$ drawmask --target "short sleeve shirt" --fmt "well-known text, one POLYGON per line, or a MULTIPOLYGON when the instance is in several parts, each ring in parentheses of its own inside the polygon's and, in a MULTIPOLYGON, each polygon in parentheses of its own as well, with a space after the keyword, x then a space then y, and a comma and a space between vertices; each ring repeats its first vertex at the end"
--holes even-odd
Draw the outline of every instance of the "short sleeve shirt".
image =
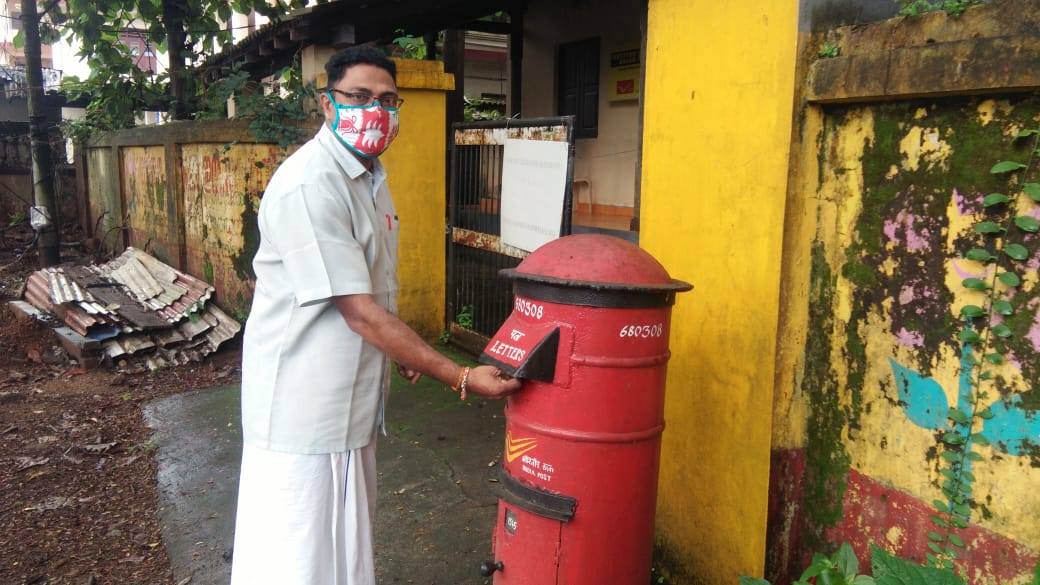
POLYGON ((381 419, 389 378, 389 363, 382 353, 351 330, 331 300, 340 295, 369 294, 383 308, 396 313, 398 221, 385 180, 387 176, 377 160, 370 172, 344 147, 326 125, 277 169, 263 194, 258 213, 260 246, 252 264, 257 278, 251 311, 245 328, 242 379, 242 420, 245 443, 270 450, 306 454, 339 452, 362 447, 371 441, 381 419))

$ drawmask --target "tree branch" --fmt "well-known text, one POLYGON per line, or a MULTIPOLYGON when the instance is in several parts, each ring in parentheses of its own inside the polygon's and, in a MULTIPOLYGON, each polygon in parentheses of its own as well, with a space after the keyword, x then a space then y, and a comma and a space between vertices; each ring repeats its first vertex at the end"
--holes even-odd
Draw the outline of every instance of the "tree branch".
POLYGON ((60 0, 51 0, 46 6, 45 5, 39 13, 39 16, 41 19, 60 3, 60 0))

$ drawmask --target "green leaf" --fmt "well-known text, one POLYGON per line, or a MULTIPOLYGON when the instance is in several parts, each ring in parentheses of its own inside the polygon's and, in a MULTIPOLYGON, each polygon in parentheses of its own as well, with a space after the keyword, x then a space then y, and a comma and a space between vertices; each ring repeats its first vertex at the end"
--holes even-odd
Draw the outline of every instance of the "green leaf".
MULTIPOLYGON (((942 458, 948 462, 953 463, 960 461, 960 453, 956 451, 948 450, 943 452, 942 458)), ((942 511, 947 512, 950 510, 939 510, 942 511)))
POLYGON ((994 311, 1002 315, 1012 315, 1014 311, 1012 306, 1010 302, 1006 300, 1001 299, 999 300, 994 300, 992 306, 994 311))
POLYGON ((989 287, 987 283, 981 279, 977 278, 967 278, 962 281, 962 285, 967 288, 974 290, 983 291, 987 290, 989 287))
POLYGON ((937 554, 942 554, 942 549, 939 545, 934 542, 928 542, 927 545, 929 549, 930 549, 937 554))
POLYGON ((994 415, 991 410, 988 408, 983 410, 976 413, 976 416, 984 420, 988 420, 993 419, 994 415))
POLYGON ((995 164, 990 170, 990 174, 1002 174, 1017 171, 1026 168, 1026 165, 1015 161, 1002 161, 995 164))
POLYGON ((958 335, 959 340, 963 343, 968 344, 978 343, 981 339, 980 335, 975 331, 971 329, 963 329, 958 335))
POLYGON ((875 585, 875 581, 872 576, 864 575, 857 575, 853 581, 852 585, 875 585))
POLYGON ((988 371, 987 371, 980 373, 979 378, 981 380, 987 380, 992 379, 992 373, 988 371))
POLYGON ((976 318, 985 315, 985 311, 980 307, 976 305, 969 305, 971 304, 963 306, 961 310, 961 315, 968 318, 976 318))
POLYGON ((1040 135, 1040 129, 1022 129, 1015 135, 1015 139, 1019 139, 1028 137, 1034 135, 1040 135))
POLYGON ((1006 203, 1010 200, 1005 194, 999 193, 992 193, 983 198, 983 203, 984 207, 991 207, 1000 204, 1006 203))
POLYGON ((962 529, 967 528, 968 524, 966 520, 958 516, 951 517, 951 522, 957 527, 962 529))
POLYGON ((843 543, 832 559, 833 562, 844 576, 847 578, 855 576, 858 571, 859 565, 858 561, 852 548, 848 543, 843 543))
POLYGON ((1036 202, 1040 202, 1040 183, 1023 183, 1023 190, 1027 196, 1031 199, 1036 202))
POLYGON ((771 585, 770 582, 764 579, 751 577, 747 576, 739 576, 738 581, 739 585, 771 585))
POLYGON ((926 560, 927 558, 929 564, 933 566, 934 566, 938 565, 938 561, 937 557, 933 554, 929 552, 930 553, 926 553, 926 560))
POLYGON ((950 511, 947 505, 944 501, 936 499, 937 500, 933 500, 933 507, 940 512, 946 514, 950 511))
POLYGON ((960 445, 965 443, 965 439, 964 436, 954 432, 948 431, 943 433, 941 440, 945 443, 949 445, 960 445))
POLYGON ((969 504, 965 502, 954 505, 953 512, 962 517, 967 518, 970 514, 971 510, 969 504))
MULTIPOLYGON (((964 580, 957 576, 953 570, 920 565, 912 561, 895 556, 873 544, 870 547, 870 567, 874 576, 874 580, 877 585, 964 585, 964 580)), ((934 564, 938 564, 939 559, 930 556, 929 560, 934 564)), ((942 554, 941 549, 935 553, 942 554)))
POLYGON ((1021 280, 1019 276, 1015 273, 1011 272, 1003 272, 998 275, 998 279, 1005 285, 1011 287, 1016 287, 1021 284, 1021 280))
POLYGON ((989 440, 984 435, 976 433, 971 435, 971 441, 975 444, 982 446, 988 446, 991 444, 989 440))
POLYGON ((982 262, 987 262, 996 258, 996 257, 987 250, 982 248, 974 248, 965 253, 965 258, 970 260, 982 262))
POLYGON ((951 548, 952 547, 947 547, 945 550, 945 554, 950 557, 950 558, 955 559, 959 558, 959 556, 955 549, 951 548))
POLYGON ((983 456, 981 454, 974 452, 970 452, 966 455, 968 459, 974 462, 980 462, 984 460, 983 456))
POLYGON ((964 548, 964 542, 958 535, 950 533, 948 537, 949 542, 955 546, 960 548, 964 548))
POLYGON ((937 542, 941 542, 945 539, 941 534, 933 531, 928 532, 928 538, 932 541, 937 542))
POLYGON ((932 515, 931 518, 932 522, 937 526, 942 528, 946 528, 950 525, 946 520, 936 515, 932 515))
POLYGON ((984 221, 975 225, 973 229, 976 233, 983 234, 998 234, 1005 231, 1003 227, 992 221, 984 221))
POLYGON ((23 49, 25 41, 24 34, 24 28, 18 30, 13 39, 12 38, 13 46, 17 49, 23 49))
POLYGON ((960 424, 964 424, 969 421, 969 417, 962 411, 956 408, 949 408, 948 414, 948 418, 949 418, 960 424))
POLYGON ((1018 228, 1024 231, 1034 233, 1040 230, 1040 222, 1036 219, 1030 216, 1018 216, 1013 220, 1018 228))
POLYGON ((1012 330, 1005 324, 1000 324, 992 328, 992 332, 999 337, 1006 338, 1012 335, 1012 330))
POLYGON ((1016 260, 1023 261, 1027 259, 1029 255, 1028 249, 1024 246, 1017 243, 1005 245, 1003 252, 1008 256, 1016 260))

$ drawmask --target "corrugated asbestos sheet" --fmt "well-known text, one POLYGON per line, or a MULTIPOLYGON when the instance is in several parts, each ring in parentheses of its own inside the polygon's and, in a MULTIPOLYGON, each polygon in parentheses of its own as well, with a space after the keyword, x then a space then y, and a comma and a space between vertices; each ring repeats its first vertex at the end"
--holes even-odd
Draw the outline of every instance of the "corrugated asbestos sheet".
POLYGON ((51 267, 33 273, 26 283, 25 300, 42 311, 52 314, 79 334, 89 338, 100 340, 106 357, 115 360, 137 360, 152 369, 200 360, 239 333, 241 325, 210 302, 214 288, 205 282, 175 269, 140 250, 130 248, 109 263, 86 266, 51 267))

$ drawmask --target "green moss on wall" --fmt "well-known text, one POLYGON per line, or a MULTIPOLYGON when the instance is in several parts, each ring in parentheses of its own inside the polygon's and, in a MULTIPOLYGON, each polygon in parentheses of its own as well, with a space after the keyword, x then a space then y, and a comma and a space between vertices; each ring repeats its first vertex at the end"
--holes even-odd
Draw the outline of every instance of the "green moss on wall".
POLYGON ((252 264, 254 258, 259 248, 260 240, 256 202, 260 198, 248 193, 242 196, 243 202, 242 223, 243 249, 233 257, 233 263, 236 273, 240 278, 255 281, 256 277, 252 264))
POLYGON ((831 365, 831 347, 833 340, 834 317, 833 313, 836 278, 826 261, 822 243, 815 242, 812 252, 809 322, 813 324, 808 333, 805 358, 806 368, 802 388, 809 401, 809 412, 807 430, 805 485, 803 507, 809 522, 807 540, 811 546, 818 546, 824 542, 824 529, 836 525, 842 515, 842 504, 850 462, 842 440, 847 414, 840 403, 837 381, 831 365))

